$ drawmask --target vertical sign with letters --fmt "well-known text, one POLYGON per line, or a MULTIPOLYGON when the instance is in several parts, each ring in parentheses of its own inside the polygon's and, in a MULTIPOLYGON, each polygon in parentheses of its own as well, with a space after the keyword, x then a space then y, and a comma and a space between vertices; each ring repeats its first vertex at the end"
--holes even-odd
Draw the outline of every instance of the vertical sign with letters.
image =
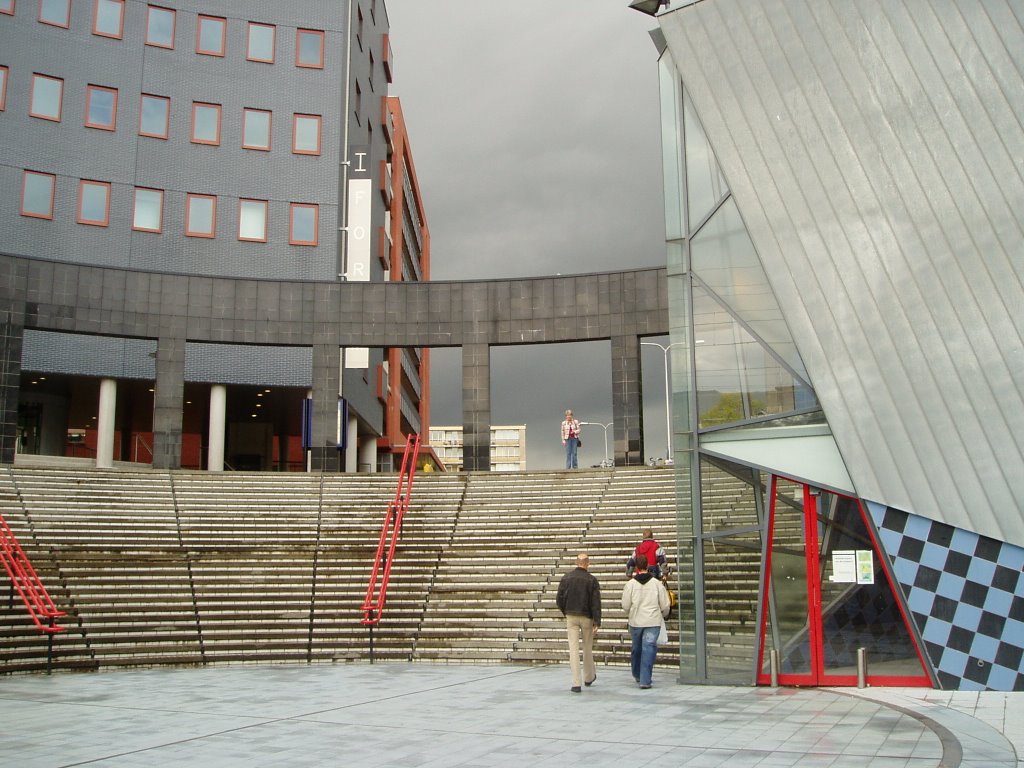
MULTIPOLYGON (((349 149, 349 167, 347 197, 347 238, 345 272, 345 281, 370 282, 372 218, 372 177, 369 145, 352 145, 349 149)), ((369 364, 368 348, 346 348, 345 368, 367 368, 369 364)))

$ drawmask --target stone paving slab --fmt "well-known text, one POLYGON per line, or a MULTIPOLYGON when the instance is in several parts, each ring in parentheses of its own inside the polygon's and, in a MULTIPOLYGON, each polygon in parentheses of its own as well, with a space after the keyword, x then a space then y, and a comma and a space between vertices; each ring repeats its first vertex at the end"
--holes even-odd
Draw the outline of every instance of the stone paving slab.
POLYGON ((881 702, 882 689, 851 694, 848 690, 692 686, 678 685, 664 672, 649 691, 638 690, 626 668, 600 667, 597 683, 580 694, 570 694, 568 666, 377 664, 242 666, 10 677, 0 679, 0 765, 21 768, 51 768, 86 765, 110 768, 181 766, 225 767, 378 766, 385 768, 509 768, 657 766, 787 768, 797 766, 844 768, 1019 768, 1013 748, 997 728, 964 712, 901 693, 881 702))

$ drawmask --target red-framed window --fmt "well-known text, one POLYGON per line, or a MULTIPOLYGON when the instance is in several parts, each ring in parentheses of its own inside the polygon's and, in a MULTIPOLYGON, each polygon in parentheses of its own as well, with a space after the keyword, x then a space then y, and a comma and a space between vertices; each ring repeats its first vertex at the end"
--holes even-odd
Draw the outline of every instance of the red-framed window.
POLYGON ((197 18, 196 43, 196 54, 224 57, 226 49, 226 35, 227 19, 219 17, 200 15, 197 18))
POLYGON ((39 11, 38 22, 64 28, 70 27, 70 0, 39 0, 39 11))
POLYGON ((242 138, 242 147, 248 149, 267 151, 271 150, 271 137, 272 111, 246 108, 243 111, 242 138))
POLYGON ((293 245, 312 246, 318 245, 319 223, 319 206, 315 204, 291 203, 289 214, 289 244, 293 245))
POLYGON ((214 238, 216 233, 216 226, 217 200, 216 196, 211 195, 188 193, 186 199, 185 234, 190 237, 214 238))
POLYGON ((76 219, 78 223, 94 226, 108 227, 109 222, 111 183, 92 180, 80 180, 77 215, 76 219))
POLYGON ((239 220, 238 239, 243 241, 262 242, 267 242, 268 204, 267 200, 247 199, 239 199, 239 220))
POLYGON ((0 0, 0 14, 5 15, 14 15, 15 11, 15 0, 0 0))
POLYGON ((151 94, 141 94, 138 134, 145 136, 163 139, 168 139, 169 132, 170 98, 151 94))
POLYGON ((158 233, 162 231, 162 218, 164 194, 163 190, 137 187, 134 195, 132 229, 136 231, 158 233))
POLYGON ((322 69, 324 66, 324 52, 325 34, 322 30, 300 29, 296 33, 296 67, 322 69))
POLYGON ((173 49, 175 45, 176 10, 150 4, 147 8, 147 22, 145 44, 149 46, 169 49, 173 49))
POLYGON ((296 154, 321 155, 321 127, 322 119, 320 115, 295 113, 293 117, 293 129, 292 152, 296 154))
POLYGON ((33 79, 29 113, 32 117, 59 122, 61 117, 64 83, 63 79, 41 74, 35 72, 33 79))
POLYGON ((6 95, 9 72, 9 68, 6 66, 0 66, 0 111, 4 111, 6 107, 6 95))
POLYGON ((22 216, 52 220, 53 216, 56 178, 54 174, 25 170, 23 176, 23 180, 20 212, 22 216))
POLYGON ((216 145, 220 144, 221 115, 222 107, 218 104, 198 102, 193 102, 192 115, 192 123, 191 142, 199 144, 216 145))
POLYGON ((118 96, 118 89, 89 84, 86 89, 85 126, 113 132, 116 128, 116 120, 118 96))
POLYGON ((272 25, 254 22, 249 22, 248 27, 246 58, 250 61, 266 63, 273 63, 275 59, 276 35, 276 26, 272 25))
POLYGON ((122 39, 123 33, 125 4, 123 0, 95 0, 93 23, 93 34, 100 36, 117 39, 122 39))

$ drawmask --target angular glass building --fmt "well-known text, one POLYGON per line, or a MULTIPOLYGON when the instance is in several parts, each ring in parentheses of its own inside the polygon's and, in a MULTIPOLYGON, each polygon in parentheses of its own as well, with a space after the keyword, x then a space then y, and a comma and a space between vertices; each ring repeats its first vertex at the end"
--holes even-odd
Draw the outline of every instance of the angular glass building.
POLYGON ((676 0, 657 14, 663 126, 669 288, 673 351, 673 440, 678 479, 683 682, 850 685, 917 685, 956 689, 1024 690, 1024 56, 1024 2, 961 0, 676 0))

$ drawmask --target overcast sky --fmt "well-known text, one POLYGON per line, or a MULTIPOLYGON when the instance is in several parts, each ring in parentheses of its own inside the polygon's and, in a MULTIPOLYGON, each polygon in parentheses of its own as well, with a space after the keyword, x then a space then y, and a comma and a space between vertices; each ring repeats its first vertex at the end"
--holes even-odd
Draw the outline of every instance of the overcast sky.
MULTIPOLYGON (((394 59, 394 79, 389 93, 401 99, 431 237, 431 277, 436 280, 463 280, 588 273, 665 264, 657 55, 648 33, 655 20, 629 9, 625 0, 386 0, 394 59)), ((609 343, 492 348, 492 424, 526 424, 529 469, 559 468, 565 462, 558 431, 564 408, 572 408, 582 421, 612 422, 609 343)), ((433 424, 461 424, 461 354, 456 350, 434 350, 430 417, 433 424)), ((663 352, 644 347, 646 456, 665 455, 663 352)), ((598 463, 604 456, 603 428, 585 428, 580 466, 598 463)))

